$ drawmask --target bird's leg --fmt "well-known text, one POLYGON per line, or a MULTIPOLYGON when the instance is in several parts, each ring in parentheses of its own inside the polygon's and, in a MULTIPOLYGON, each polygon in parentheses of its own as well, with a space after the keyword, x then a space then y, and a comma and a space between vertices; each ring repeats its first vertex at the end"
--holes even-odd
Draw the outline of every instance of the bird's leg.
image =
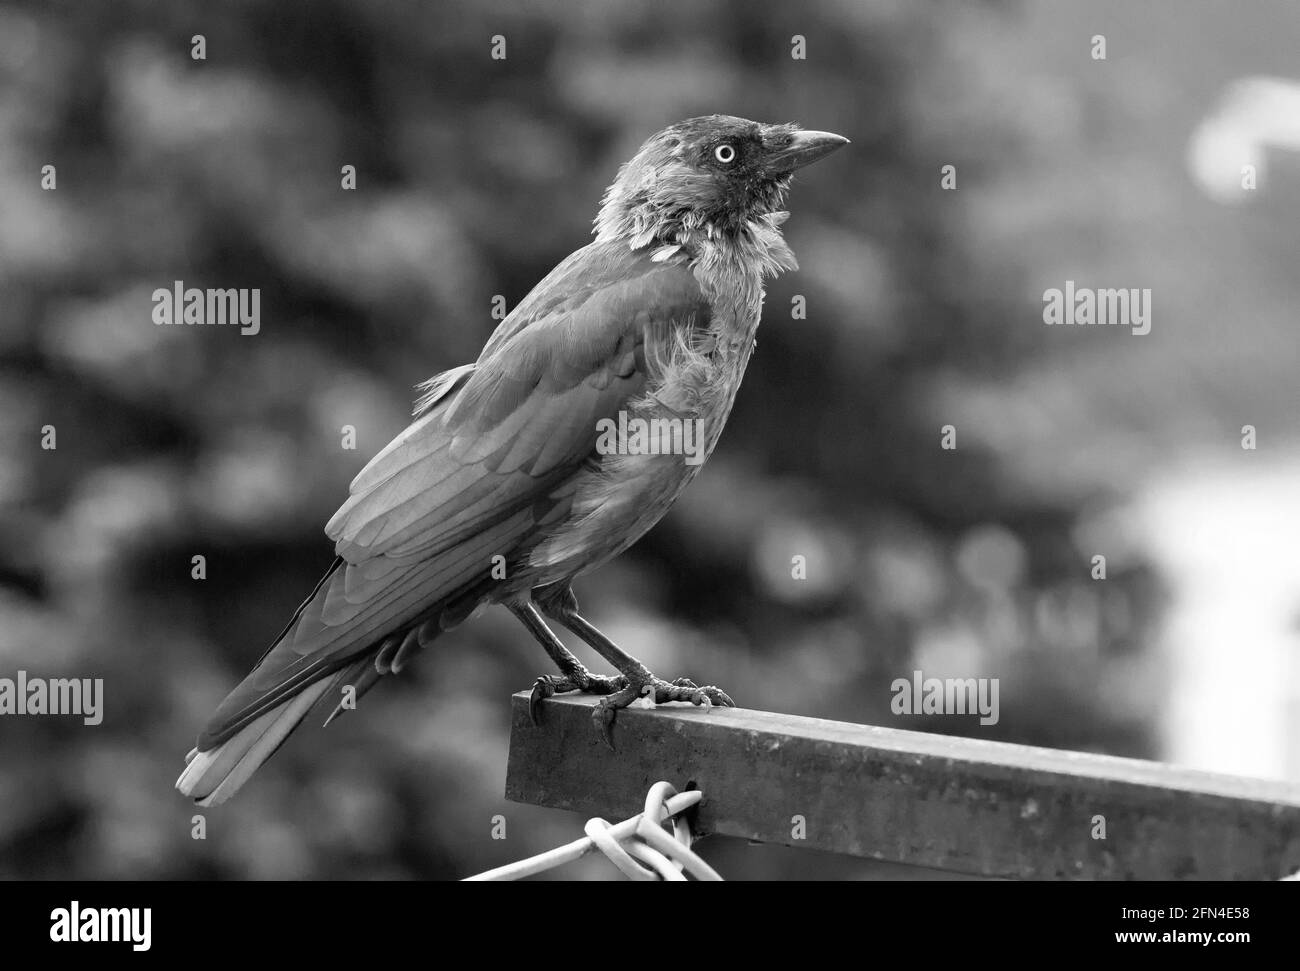
POLYGON ((529 703, 529 713, 534 724, 538 724, 538 706, 541 700, 560 692, 581 691, 605 695, 613 693, 625 685, 622 680, 593 674, 572 654, 546 624, 532 603, 526 602, 506 605, 541 644, 561 672, 561 677, 542 675, 534 683, 529 703))
POLYGON ((689 701, 696 705, 714 704, 734 708, 734 701, 724 692, 713 686, 700 687, 684 677, 669 683, 655 676, 643 664, 620 649, 605 635, 578 613, 578 604, 570 588, 566 587, 545 594, 538 604, 547 615, 574 633, 621 673, 623 684, 602 698, 593 711, 593 719, 602 738, 613 749, 612 728, 617 710, 646 695, 656 703, 675 701, 689 701))

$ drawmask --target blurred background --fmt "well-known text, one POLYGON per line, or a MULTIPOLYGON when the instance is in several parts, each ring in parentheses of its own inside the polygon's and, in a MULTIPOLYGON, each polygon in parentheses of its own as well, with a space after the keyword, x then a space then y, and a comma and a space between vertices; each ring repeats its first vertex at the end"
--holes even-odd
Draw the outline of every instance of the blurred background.
MULTIPOLYGON (((50 717, 0 718, 0 878, 446 878, 463 876, 575 839, 582 819, 503 800, 510 695, 549 669, 542 651, 503 609, 459 629, 325 732, 306 725, 231 804, 207 812, 207 840, 191 839, 193 807, 171 788, 202 721, 249 668, 333 558, 322 528, 365 461, 405 426, 417 380, 474 359, 491 330, 494 295, 513 306, 557 261, 586 242, 601 190, 646 136, 681 117, 722 112, 844 133, 854 145, 798 179, 786 234, 803 267, 771 284, 758 348, 719 451, 678 505, 634 550, 576 587, 590 618, 660 674, 721 684, 747 707, 1138 757, 1274 778, 1300 778, 1300 394, 1297 390, 1300 214, 1300 13, 1291 0, 1240 5, 1182 0, 1018 3, 492 2, 183 0, 167 3, 4 3, 0 17, 0 675, 104 678, 104 723, 50 717), (177 280, 196 287, 261 287, 262 331, 155 326, 150 293, 177 280), (929 677, 999 677, 1001 720, 891 715, 890 682, 919 668, 929 677), (1070 279, 1082 286, 1152 289, 1152 329, 1044 326, 1043 292, 1070 279), (341 166, 356 166, 356 191, 340 189, 341 166), (495 814, 507 817, 509 839, 490 839, 495 814), (956 190, 940 189, 941 166, 956 166, 956 190), (44 425, 57 428, 57 450, 39 448, 44 425), (793 555, 807 556, 807 580, 791 578, 793 555), (945 424, 956 426, 957 450, 939 448, 945 424), (191 579, 192 556, 206 556, 207 579, 191 579), (57 189, 41 189, 43 165, 56 166, 57 189), (1240 187, 1245 164, 1257 166, 1257 188, 1240 187), (191 59, 193 35, 205 36, 206 60, 191 59), (505 60, 490 58, 493 35, 506 38, 505 60)), ((728 878, 873 876, 882 869, 815 853, 711 840, 703 852, 728 878)), ((613 867, 592 858, 555 876, 610 876, 613 867)))

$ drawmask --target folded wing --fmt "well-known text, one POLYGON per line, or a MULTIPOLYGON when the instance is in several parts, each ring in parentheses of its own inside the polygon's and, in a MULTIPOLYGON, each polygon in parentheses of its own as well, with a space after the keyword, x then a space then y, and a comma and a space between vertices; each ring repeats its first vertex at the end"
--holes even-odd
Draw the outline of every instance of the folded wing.
POLYGON ((385 639, 467 596, 490 595, 492 558, 499 554, 510 560, 536 543, 564 514, 565 484, 594 452, 599 418, 611 418, 647 385, 644 343, 670 329, 706 325, 709 307, 692 273, 680 266, 658 263, 617 243, 595 243, 572 255, 535 288, 495 332, 478 361, 428 381, 417 419, 355 477, 348 499, 325 527, 339 554, 334 566, 248 677, 223 702, 199 739, 200 752, 219 745, 319 680, 379 648, 385 639))

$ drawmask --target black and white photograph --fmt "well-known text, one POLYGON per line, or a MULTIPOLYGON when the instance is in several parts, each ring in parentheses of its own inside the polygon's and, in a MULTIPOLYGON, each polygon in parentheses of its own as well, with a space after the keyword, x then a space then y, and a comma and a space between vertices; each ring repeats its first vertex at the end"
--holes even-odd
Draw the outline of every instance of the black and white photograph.
POLYGON ((1053 884, 1014 897, 1031 907, 1103 893, 1060 940, 1236 948, 1271 936, 1250 892, 1275 900, 1300 873, 1300 12, 1295 0, 754 0, 174 0, 8 0, 0 6, 0 891, 42 904, 5 938, 167 954, 180 930, 161 908, 237 908, 241 886, 265 905, 330 885, 364 907, 369 887, 411 903, 485 901, 466 881, 817 883, 817 900, 887 888, 929 912, 991 906, 978 884, 1053 884))

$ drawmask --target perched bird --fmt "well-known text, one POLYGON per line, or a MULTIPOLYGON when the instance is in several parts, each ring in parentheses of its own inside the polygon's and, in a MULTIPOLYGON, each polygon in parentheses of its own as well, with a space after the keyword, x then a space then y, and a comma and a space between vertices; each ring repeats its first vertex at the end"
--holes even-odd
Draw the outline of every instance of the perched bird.
POLYGON ((543 646, 561 673, 536 680, 530 709, 555 692, 580 691, 604 695, 593 714, 607 743, 616 711, 638 699, 732 705, 718 688, 660 680, 581 616, 570 583, 629 548, 662 517, 717 444, 755 344, 765 278, 797 266, 779 228, 789 214, 780 210, 794 171, 848 143, 838 135, 714 114, 677 123, 648 139, 606 192, 595 222, 595 239, 553 269, 498 326, 476 362, 444 372, 422 384, 413 423, 370 461, 351 484, 350 496, 325 527, 337 554, 332 566, 248 676, 223 701, 200 735, 176 787, 205 806, 225 801, 272 754, 315 704, 333 705, 328 722, 371 686, 383 675, 397 672, 432 641, 491 603, 507 606, 543 646), (619 671, 614 678, 588 672, 548 627, 544 616, 569 629, 619 671), (685 422, 698 432, 694 455, 683 455, 685 422), (649 429, 648 436, 606 434, 615 427, 649 429))

